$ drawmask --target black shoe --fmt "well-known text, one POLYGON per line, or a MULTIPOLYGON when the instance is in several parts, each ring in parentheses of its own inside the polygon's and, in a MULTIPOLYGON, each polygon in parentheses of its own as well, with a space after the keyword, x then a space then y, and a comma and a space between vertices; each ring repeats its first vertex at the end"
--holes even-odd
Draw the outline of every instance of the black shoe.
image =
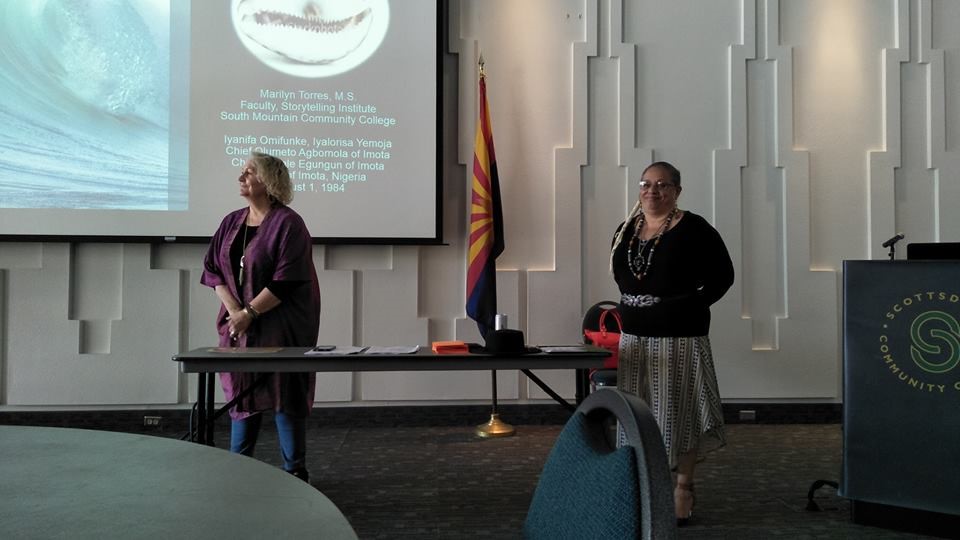
POLYGON ((290 474, 308 483, 309 485, 309 473, 307 469, 303 468, 300 468, 289 471, 285 471, 290 474))
POLYGON ((694 487, 693 483, 678 483, 674 492, 675 505, 677 502, 679 492, 681 499, 689 495, 690 501, 690 507, 684 516, 677 516, 677 527, 684 527, 688 525, 693 513, 693 508, 695 501, 694 487))

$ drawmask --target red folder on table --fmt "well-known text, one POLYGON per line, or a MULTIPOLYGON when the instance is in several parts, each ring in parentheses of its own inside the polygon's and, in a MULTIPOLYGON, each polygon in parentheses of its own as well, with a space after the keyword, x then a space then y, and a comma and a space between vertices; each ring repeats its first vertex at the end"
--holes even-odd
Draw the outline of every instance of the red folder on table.
POLYGON ((432 345, 432 350, 438 354, 465 354, 469 352, 468 344, 462 341, 434 341, 432 345))

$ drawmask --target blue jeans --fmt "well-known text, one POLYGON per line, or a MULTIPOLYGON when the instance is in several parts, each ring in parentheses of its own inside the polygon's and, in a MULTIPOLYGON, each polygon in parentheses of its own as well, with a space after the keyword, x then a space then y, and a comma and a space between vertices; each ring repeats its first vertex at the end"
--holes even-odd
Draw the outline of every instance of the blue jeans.
MULTIPOLYGON (((306 422, 304 417, 294 417, 279 411, 275 413, 275 418, 284 470, 289 472, 305 468, 305 457, 306 451, 305 436, 306 422)), ((231 432, 230 451, 252 457, 262 422, 262 414, 258 413, 240 420, 233 420, 231 426, 231 432)))

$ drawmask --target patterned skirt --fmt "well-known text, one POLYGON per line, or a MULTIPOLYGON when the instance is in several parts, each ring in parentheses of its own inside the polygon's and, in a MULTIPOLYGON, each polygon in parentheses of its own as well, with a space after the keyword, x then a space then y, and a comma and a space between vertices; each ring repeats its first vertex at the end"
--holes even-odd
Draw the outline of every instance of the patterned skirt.
POLYGON ((722 447, 725 443, 721 402, 708 336, 686 337, 640 337, 623 333, 619 345, 618 389, 641 397, 648 404, 660 428, 671 467, 675 467, 679 456, 697 448, 700 454, 722 447))

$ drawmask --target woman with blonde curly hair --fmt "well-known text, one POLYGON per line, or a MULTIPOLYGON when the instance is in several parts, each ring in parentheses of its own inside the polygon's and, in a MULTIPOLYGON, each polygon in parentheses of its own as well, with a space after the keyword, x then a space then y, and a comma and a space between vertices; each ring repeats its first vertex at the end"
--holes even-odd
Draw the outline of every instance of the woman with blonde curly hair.
MULTIPOLYGON (((227 215, 212 238, 205 259, 201 283, 214 288, 221 305, 216 322, 221 347, 314 346, 318 338, 320 310, 320 292, 312 255, 312 239, 301 217, 287 205, 294 198, 288 169, 283 161, 267 154, 254 152, 245 164, 239 177, 239 195, 246 199, 248 205, 227 215)), ((314 401, 316 373, 220 373, 221 383, 227 400, 231 401, 253 385, 257 375, 269 378, 231 408, 231 451, 253 456, 263 411, 274 410, 284 470, 308 481, 306 465, 305 422, 314 401)))

